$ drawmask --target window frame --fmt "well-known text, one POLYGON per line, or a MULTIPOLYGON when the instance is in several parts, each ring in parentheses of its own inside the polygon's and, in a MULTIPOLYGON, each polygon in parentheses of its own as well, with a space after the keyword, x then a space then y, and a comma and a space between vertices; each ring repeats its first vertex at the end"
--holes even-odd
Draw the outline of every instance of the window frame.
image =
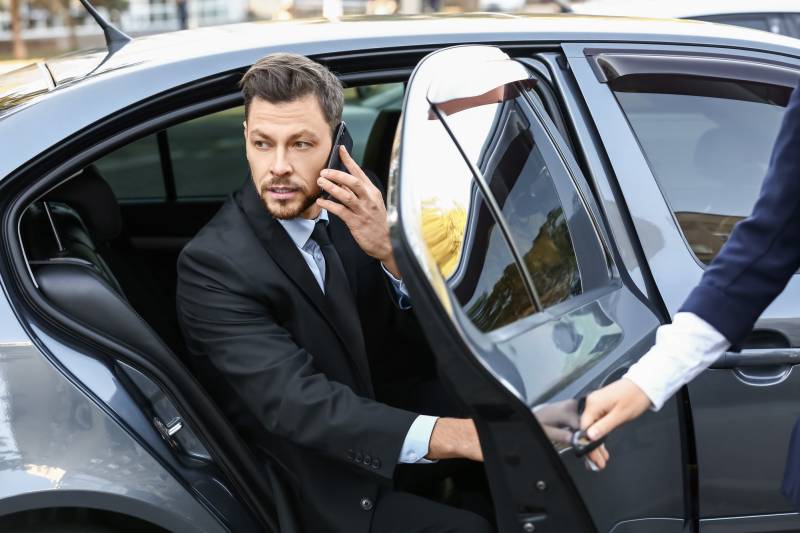
MULTIPOLYGON (((647 161, 648 167, 668 209, 673 222, 691 257, 698 266, 704 271, 710 266, 711 262, 706 263, 697 256, 691 243, 679 221, 671 199, 657 174, 656 170, 650 162, 650 157, 639 141, 639 148, 647 161)), ((759 83, 773 87, 786 89, 790 90, 794 88, 787 83, 774 83, 760 82, 751 75, 750 65, 748 65, 748 76, 737 76, 735 67, 731 69, 732 77, 726 79, 708 76, 707 78, 717 81, 739 83, 759 83)), ((622 76, 606 82, 624 118, 627 122, 633 136, 638 140, 637 130, 631 122, 614 89, 615 81, 623 79, 622 76)), ((680 74, 674 74, 680 84, 680 77, 692 81, 697 79, 696 75, 680 74)), ((656 76, 662 74, 658 72, 653 74, 641 73, 633 74, 638 77, 645 78, 650 75, 656 76)), ((800 84, 800 67, 794 67, 793 70, 800 84)), ((677 94, 667 90, 657 94, 677 94)), ((772 64, 765 64, 765 69, 772 69, 772 64)), ((771 81, 776 79, 770 75, 771 81)), ((787 76, 779 79, 789 79, 787 76)), ((687 70, 694 70, 693 66, 687 70)), ((729 98, 722 98, 726 100, 732 100, 729 98)), ((800 274, 799 270, 796 274, 800 274)))
MULTIPOLYGON (((531 296, 535 311, 501 327, 482 333, 494 342, 504 342, 551 320, 555 317, 567 314, 580 308, 604 294, 619 288, 620 282, 615 277, 612 267, 613 263, 609 249, 607 236, 599 223, 587 197, 588 191, 579 186, 576 174, 577 162, 565 155, 570 152, 569 145, 538 98, 538 93, 530 93, 536 89, 520 87, 520 94, 530 110, 531 130, 538 129, 547 137, 543 139, 534 134, 537 141, 544 140, 554 151, 560 165, 566 175, 561 177, 551 174, 553 185, 565 216, 572 246, 578 268, 582 289, 580 294, 568 296, 564 300, 543 308, 538 299, 531 296), (571 217, 566 216, 573 200, 579 200, 578 215, 592 228, 591 236, 580 230, 571 217), (602 280, 596 280, 587 287, 584 272, 596 272, 600 268, 606 273, 602 280), (590 246, 596 246, 595 250, 587 251, 590 246)), ((450 140, 457 148, 473 175, 473 195, 480 194, 489 208, 490 215, 499 228, 507 225, 507 221, 480 169, 470 161, 442 113, 432 106, 435 114, 445 128, 450 140), (487 192, 492 199, 486 197, 487 192)), ((501 230, 502 237, 523 280, 535 292, 533 277, 518 250, 508 230, 501 230)), ((535 80, 538 85, 546 82, 539 76, 532 75, 530 79, 535 80)), ((530 68, 524 61, 520 61, 530 73, 530 68)), ((468 228, 465 237, 471 233, 468 228)), ((462 252, 469 248, 464 246, 462 252)))

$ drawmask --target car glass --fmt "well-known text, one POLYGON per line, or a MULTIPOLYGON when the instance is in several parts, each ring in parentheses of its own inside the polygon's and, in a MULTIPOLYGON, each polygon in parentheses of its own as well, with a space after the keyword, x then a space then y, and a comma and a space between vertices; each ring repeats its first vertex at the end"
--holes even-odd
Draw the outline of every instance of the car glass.
POLYGON ((515 85, 508 84, 504 101, 469 107, 447 116, 447 121, 467 157, 482 173, 503 213, 515 243, 532 278, 542 307, 546 308, 581 293, 581 282, 577 261, 564 210, 555 187, 550 168, 557 166, 554 152, 549 142, 534 136, 544 134, 531 126, 536 120, 531 114, 530 106, 515 85))
POLYGON ((738 14, 736 15, 721 15, 702 17, 697 17, 698 19, 713 22, 738 26, 765 31, 771 31, 770 25, 766 15, 755 14, 743 16, 738 14))
POLYGON ((470 169, 440 121, 429 115, 428 102, 416 102, 420 106, 410 105, 407 111, 412 114, 414 135, 405 139, 405 150, 412 152, 424 147, 423 153, 436 154, 435 157, 411 158, 405 162, 403 172, 410 176, 414 217, 419 220, 418 230, 425 247, 425 254, 437 271, 433 278, 443 279, 451 291, 454 301, 478 330, 486 332, 500 328, 532 314, 537 310, 526 292, 522 276, 505 241, 480 192, 476 187, 470 169))
MULTIPOLYGON (((168 130, 170 151, 177 195, 179 199, 226 196, 241 185, 248 175, 249 171, 245 154, 245 146, 242 128, 244 117, 244 107, 240 106, 202 117, 174 126, 168 130)), ((353 87, 345 90, 345 102, 343 110, 343 118, 354 141, 353 157, 359 164, 363 161, 365 149, 378 117, 382 113, 399 113, 403 96, 403 83, 389 83, 376 85, 353 87)), ((384 145, 379 149, 388 149, 384 145)))
POLYGON ((179 124, 168 129, 169 150, 171 157, 177 197, 181 199, 192 198, 225 196, 240 186, 250 174, 245 152, 245 144, 243 132, 244 106, 238 106, 179 124))
POLYGON ((772 148, 778 132, 790 89, 730 81, 686 80, 656 81, 643 79, 624 82, 614 87, 616 96, 631 125, 640 145, 689 245, 698 259, 708 265, 731 234, 733 225, 751 212, 768 168, 772 148))
POLYGON ((111 187, 118 200, 162 200, 166 197, 160 157, 156 135, 150 135, 129 144, 103 157, 95 162, 96 167, 111 187))

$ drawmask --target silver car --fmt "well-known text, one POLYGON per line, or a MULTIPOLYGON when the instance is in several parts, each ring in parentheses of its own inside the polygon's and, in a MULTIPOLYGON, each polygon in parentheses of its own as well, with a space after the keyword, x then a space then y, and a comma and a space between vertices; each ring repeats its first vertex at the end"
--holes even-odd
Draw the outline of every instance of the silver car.
POLYGON ((788 438, 800 410, 800 376, 792 372, 800 357, 800 277, 792 280, 738 351, 727 354, 663 407, 609 436, 612 463, 602 474, 588 471, 569 440, 582 396, 623 374, 652 344, 656 328, 675 312, 738 220, 747 215, 755 200, 789 95, 800 79, 800 40, 728 26, 671 21, 577 17, 478 16, 233 25, 152 36, 34 64, 0 77, 0 449, 0 531, 298 531, 294 518, 304 511, 282 484, 266 484, 262 471, 277 466, 259 462, 195 374, 174 321, 175 258, 231 191, 248 178, 241 131, 242 101, 236 83, 253 61, 272 51, 302 52, 331 67, 348 87, 345 120, 363 124, 354 130, 362 164, 385 181, 396 254, 442 378, 477 420, 488 482, 483 486, 449 486, 455 500, 477 489, 490 495, 499 532, 766 532, 800 530, 800 517, 779 492, 788 438))

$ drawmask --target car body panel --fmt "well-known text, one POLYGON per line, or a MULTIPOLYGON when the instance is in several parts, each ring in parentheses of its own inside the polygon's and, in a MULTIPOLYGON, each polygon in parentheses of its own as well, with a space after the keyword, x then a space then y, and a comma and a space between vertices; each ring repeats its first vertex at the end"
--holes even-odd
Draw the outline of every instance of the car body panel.
MULTIPOLYGON (((793 407, 800 376, 789 367, 765 367, 753 369, 708 370, 696 378, 689 386, 698 457, 700 518, 760 516, 746 518, 750 530, 767 530, 772 519, 767 513, 784 513, 792 508, 779 492, 790 431, 797 417, 797 409, 793 407)), ((597 126, 612 164, 659 292, 670 314, 674 314, 702 276, 704 268, 694 255, 684 237, 636 139, 610 88, 599 82, 584 53, 586 49, 658 51, 733 55, 746 59, 770 61, 777 57, 752 51, 693 47, 604 45, 599 43, 565 45, 570 65, 597 126)), ((795 275, 786 289, 766 311, 755 329, 781 331, 795 347, 800 323, 797 303, 800 292, 800 279, 795 275)), ((797 58, 780 57, 782 62, 800 66, 797 58)), ((797 518, 782 517, 784 522, 797 518)))
MULTIPOLYGON (((0 515, 37 508, 70 506, 97 508, 129 514, 173 531, 189 530, 217 532, 226 530, 150 453, 52 365, 31 342, 6 342, 0 343, 0 395, 3 399, 0 425, 0 515)), ((104 393, 114 395, 120 392, 109 387, 104 393)))
MULTIPOLYGON (((45 95, 34 97, 16 110, 37 106, 21 117, 17 111, 9 113, 0 122, 0 133, 7 142, 6 149, 18 157, 0 159, 0 177, 8 175, 21 161, 27 161, 83 128, 126 107, 182 85, 227 71, 245 68, 267 53, 289 49, 305 55, 333 54, 407 47, 436 47, 463 42, 501 42, 521 44, 552 43, 579 40, 688 43, 703 42, 710 45, 755 47, 791 54, 794 49, 792 39, 739 28, 685 21, 660 21, 597 17, 483 15, 460 17, 422 16, 391 19, 348 18, 336 23, 317 21, 238 24, 135 39, 98 66, 90 68, 97 59, 97 51, 92 51, 85 77, 58 87, 45 95), (48 128, 39 128, 36 116, 48 124, 48 128)), ((84 61, 81 55, 74 55, 62 61, 84 61)), ((60 65, 63 70, 75 73, 66 65, 60 65)))

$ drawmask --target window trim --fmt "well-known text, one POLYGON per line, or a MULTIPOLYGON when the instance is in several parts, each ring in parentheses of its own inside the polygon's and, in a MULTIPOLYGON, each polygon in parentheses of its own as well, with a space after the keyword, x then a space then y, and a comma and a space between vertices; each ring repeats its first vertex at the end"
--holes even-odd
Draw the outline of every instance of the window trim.
POLYGON ((584 53, 599 82, 607 84, 628 76, 659 75, 685 76, 749 82, 793 88, 797 86, 800 79, 800 72, 796 65, 773 60, 750 58, 721 54, 702 54, 694 52, 643 50, 607 51, 595 49, 585 49, 584 53))

